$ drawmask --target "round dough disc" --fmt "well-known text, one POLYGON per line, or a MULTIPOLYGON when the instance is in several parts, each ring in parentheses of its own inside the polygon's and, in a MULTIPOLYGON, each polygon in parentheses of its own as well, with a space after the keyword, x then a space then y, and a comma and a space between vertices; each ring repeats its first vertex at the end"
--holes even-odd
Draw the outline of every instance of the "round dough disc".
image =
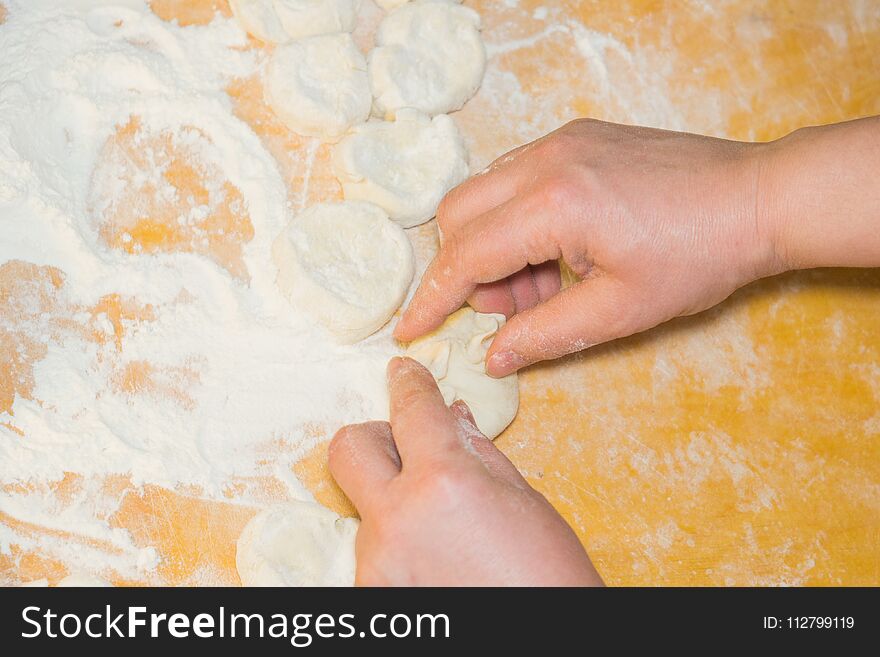
POLYGON ((299 134, 316 137, 329 141, 336 141, 354 124, 365 121, 369 116, 371 104, 370 89, 365 60, 349 33, 340 33, 306 38, 275 48, 266 70, 265 85, 266 101, 284 124, 299 134))
POLYGON ((343 187, 345 199, 370 201, 384 209, 392 219, 404 227, 410 227, 429 221, 435 214, 439 204, 446 192, 464 180, 468 175, 467 155, 462 138, 451 118, 446 115, 437 115, 433 120, 416 110, 407 109, 399 111, 394 122, 375 121, 357 126, 333 149, 334 170, 343 187))
POLYGON ((355 539, 359 522, 352 518, 342 518, 323 506, 308 502, 290 502, 272 507, 257 514, 245 527, 237 542, 236 565, 243 586, 353 586, 355 577, 355 539))
POLYGON ((513 374, 499 379, 490 377, 485 370, 485 357, 492 339, 505 321, 504 315, 478 313, 469 307, 464 307, 451 315, 440 327, 410 343, 405 356, 415 359, 431 371, 447 405, 459 400, 465 401, 472 413, 478 429, 488 438, 494 439, 511 423, 517 412, 519 402, 517 374, 513 374))
POLYGON ((390 12, 381 23, 376 36, 377 47, 370 53, 369 69, 376 114, 392 119, 399 109, 407 107, 418 109, 429 115, 443 114, 460 108, 478 89, 485 71, 486 53, 480 34, 480 17, 474 10, 452 3, 439 0, 406 4, 390 12))
POLYGON ((281 43, 310 36, 343 32, 350 32, 355 28, 358 0, 230 0, 230 5, 234 15, 245 31, 257 38, 268 43, 281 43))
POLYGON ((414 274, 413 252, 409 240, 401 227, 389 220, 385 212, 369 202, 323 203, 310 207, 293 219, 276 239, 273 248, 273 257, 278 270, 277 282, 291 302, 323 325, 345 343, 355 342, 371 334, 383 326, 403 301, 414 274))

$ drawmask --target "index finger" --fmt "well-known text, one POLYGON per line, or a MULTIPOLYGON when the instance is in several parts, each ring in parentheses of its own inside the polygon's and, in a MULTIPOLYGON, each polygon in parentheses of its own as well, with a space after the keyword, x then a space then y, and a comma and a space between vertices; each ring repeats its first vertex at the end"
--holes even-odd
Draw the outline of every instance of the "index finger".
POLYGON ((548 210, 540 194, 526 193, 491 210, 465 225, 442 244, 437 254, 427 270, 409 306, 395 328, 394 334, 400 341, 410 341, 439 326, 448 315, 459 308, 475 289, 477 285, 497 281, 517 272, 530 264, 538 264, 561 257, 559 247, 553 236, 553 227, 543 220, 548 210))
POLYGON ((520 188, 527 184, 527 179, 533 169, 522 164, 522 155, 530 150, 535 141, 516 148, 498 158, 487 167, 452 189, 445 195, 438 208, 436 217, 438 225, 443 235, 448 236, 472 219, 507 201, 515 196, 520 188))
POLYGON ((391 360, 388 367, 388 380, 390 399, 390 421, 394 439, 404 468, 420 462, 440 460, 464 448, 456 435, 456 421, 444 400, 431 373, 421 364, 410 358, 395 357, 391 360))

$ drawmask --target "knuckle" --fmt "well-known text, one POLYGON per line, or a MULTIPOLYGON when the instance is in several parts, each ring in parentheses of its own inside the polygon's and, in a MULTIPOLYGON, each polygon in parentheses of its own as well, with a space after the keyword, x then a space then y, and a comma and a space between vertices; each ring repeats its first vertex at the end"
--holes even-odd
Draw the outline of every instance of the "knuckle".
POLYGON ((539 202, 546 207, 558 209, 563 208, 568 205, 574 196, 573 183, 571 176, 565 173, 556 173, 545 179, 538 188, 539 202))
POLYGON ((422 390, 413 385, 406 385, 395 390, 395 400, 397 405, 405 409, 415 406, 419 401, 423 395, 422 390))
POLYGON ((439 261, 442 265, 441 269, 435 273, 442 278, 448 278, 456 272, 464 271, 465 251, 463 242, 459 234, 454 233, 447 236, 442 246, 442 251, 443 257, 439 261))
POLYGON ((468 497, 467 491, 470 487, 470 477, 459 468, 451 467, 441 467, 434 470, 424 480, 424 492, 432 505, 457 506, 468 497))
POLYGON ((348 451, 353 440, 356 429, 354 425, 348 425, 341 428, 336 432, 331 441, 328 448, 328 458, 331 464, 338 462, 339 459, 344 457, 345 453, 348 451))
POLYGON ((444 238, 447 237, 446 233, 451 229, 454 223, 454 219, 459 202, 457 189, 453 189, 446 194, 441 200, 436 211, 436 219, 441 230, 444 234, 444 238))
POLYGON ((387 422, 375 421, 358 424, 346 425, 339 429, 333 437, 328 447, 328 459, 331 464, 338 463, 340 459, 345 459, 352 451, 356 449, 358 444, 373 436, 380 436, 385 432, 390 433, 390 426, 387 422))

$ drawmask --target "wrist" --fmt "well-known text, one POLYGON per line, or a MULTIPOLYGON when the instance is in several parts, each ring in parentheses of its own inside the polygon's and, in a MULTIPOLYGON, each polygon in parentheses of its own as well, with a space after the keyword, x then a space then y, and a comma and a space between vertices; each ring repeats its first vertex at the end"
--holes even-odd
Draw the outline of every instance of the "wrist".
POLYGON ((880 232, 877 227, 880 216, 880 195, 877 191, 876 180, 880 170, 880 120, 876 117, 825 126, 803 128, 773 142, 757 145, 756 152, 760 160, 760 173, 756 187, 756 222, 763 226, 776 261, 777 272, 816 267, 843 266, 867 267, 880 265, 880 232))
POLYGON ((788 177, 789 142, 784 137, 771 142, 762 142, 751 144, 749 148, 749 157, 754 183, 754 215, 755 233, 757 237, 757 251, 761 260, 760 276, 770 276, 797 268, 796 259, 792 253, 789 236, 790 201, 786 181, 788 177))

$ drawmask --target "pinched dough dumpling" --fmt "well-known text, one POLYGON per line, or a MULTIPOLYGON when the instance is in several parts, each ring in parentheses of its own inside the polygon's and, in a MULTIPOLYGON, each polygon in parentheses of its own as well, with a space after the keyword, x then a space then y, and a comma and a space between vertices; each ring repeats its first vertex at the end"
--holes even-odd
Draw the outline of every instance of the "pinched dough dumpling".
POLYGON ((351 343, 366 337, 382 327, 402 303, 414 274, 413 250, 402 228, 390 220, 382 209, 370 203, 347 202, 316 204, 295 217, 276 239, 273 246, 273 257, 278 270, 277 282, 292 304, 322 324, 343 343, 351 343))
POLYGON ((464 307, 451 315, 445 323, 430 333, 412 342, 407 349, 406 355, 418 361, 431 371, 447 405, 459 400, 464 401, 469 407, 474 417, 477 427, 487 438, 494 439, 511 423, 517 412, 519 400, 517 375, 513 374, 499 379, 491 378, 485 371, 485 357, 492 339, 505 320, 504 315, 478 313, 469 307, 464 307))
POLYGON ((440 0, 424 0, 403 5, 388 14, 381 23, 376 36, 377 47, 370 53, 369 69, 376 114, 391 119, 399 109, 408 107, 418 109, 429 115, 443 114, 460 108, 477 90, 482 80, 486 62, 486 53, 480 34, 480 19, 478 14, 469 8, 440 0))
POLYGON ((341 32, 351 32, 355 26, 359 0, 229 0, 234 15, 245 31, 257 38, 270 43, 282 43, 303 37, 341 32))
POLYGON ((243 586, 259 587, 264 586, 353 586, 355 578, 355 539, 359 522, 352 518, 342 518, 319 504, 308 502, 290 502, 272 507, 257 514, 245 527, 237 542, 236 565, 243 586))
POLYGON ((407 109, 399 111, 394 122, 376 121, 356 126, 333 150, 333 166, 337 177, 342 185, 346 199, 370 201, 384 209, 392 219, 404 227, 410 227, 429 221, 435 214, 438 206, 446 192, 464 180, 468 175, 467 155, 463 141, 452 119, 446 115, 439 115, 431 119, 416 110, 407 109))
POLYGON ((295 132, 334 142, 353 125, 365 121, 370 114, 371 98, 365 59, 356 46, 350 34, 342 33, 305 38, 276 48, 268 64, 265 81, 266 101, 282 122, 295 132))

